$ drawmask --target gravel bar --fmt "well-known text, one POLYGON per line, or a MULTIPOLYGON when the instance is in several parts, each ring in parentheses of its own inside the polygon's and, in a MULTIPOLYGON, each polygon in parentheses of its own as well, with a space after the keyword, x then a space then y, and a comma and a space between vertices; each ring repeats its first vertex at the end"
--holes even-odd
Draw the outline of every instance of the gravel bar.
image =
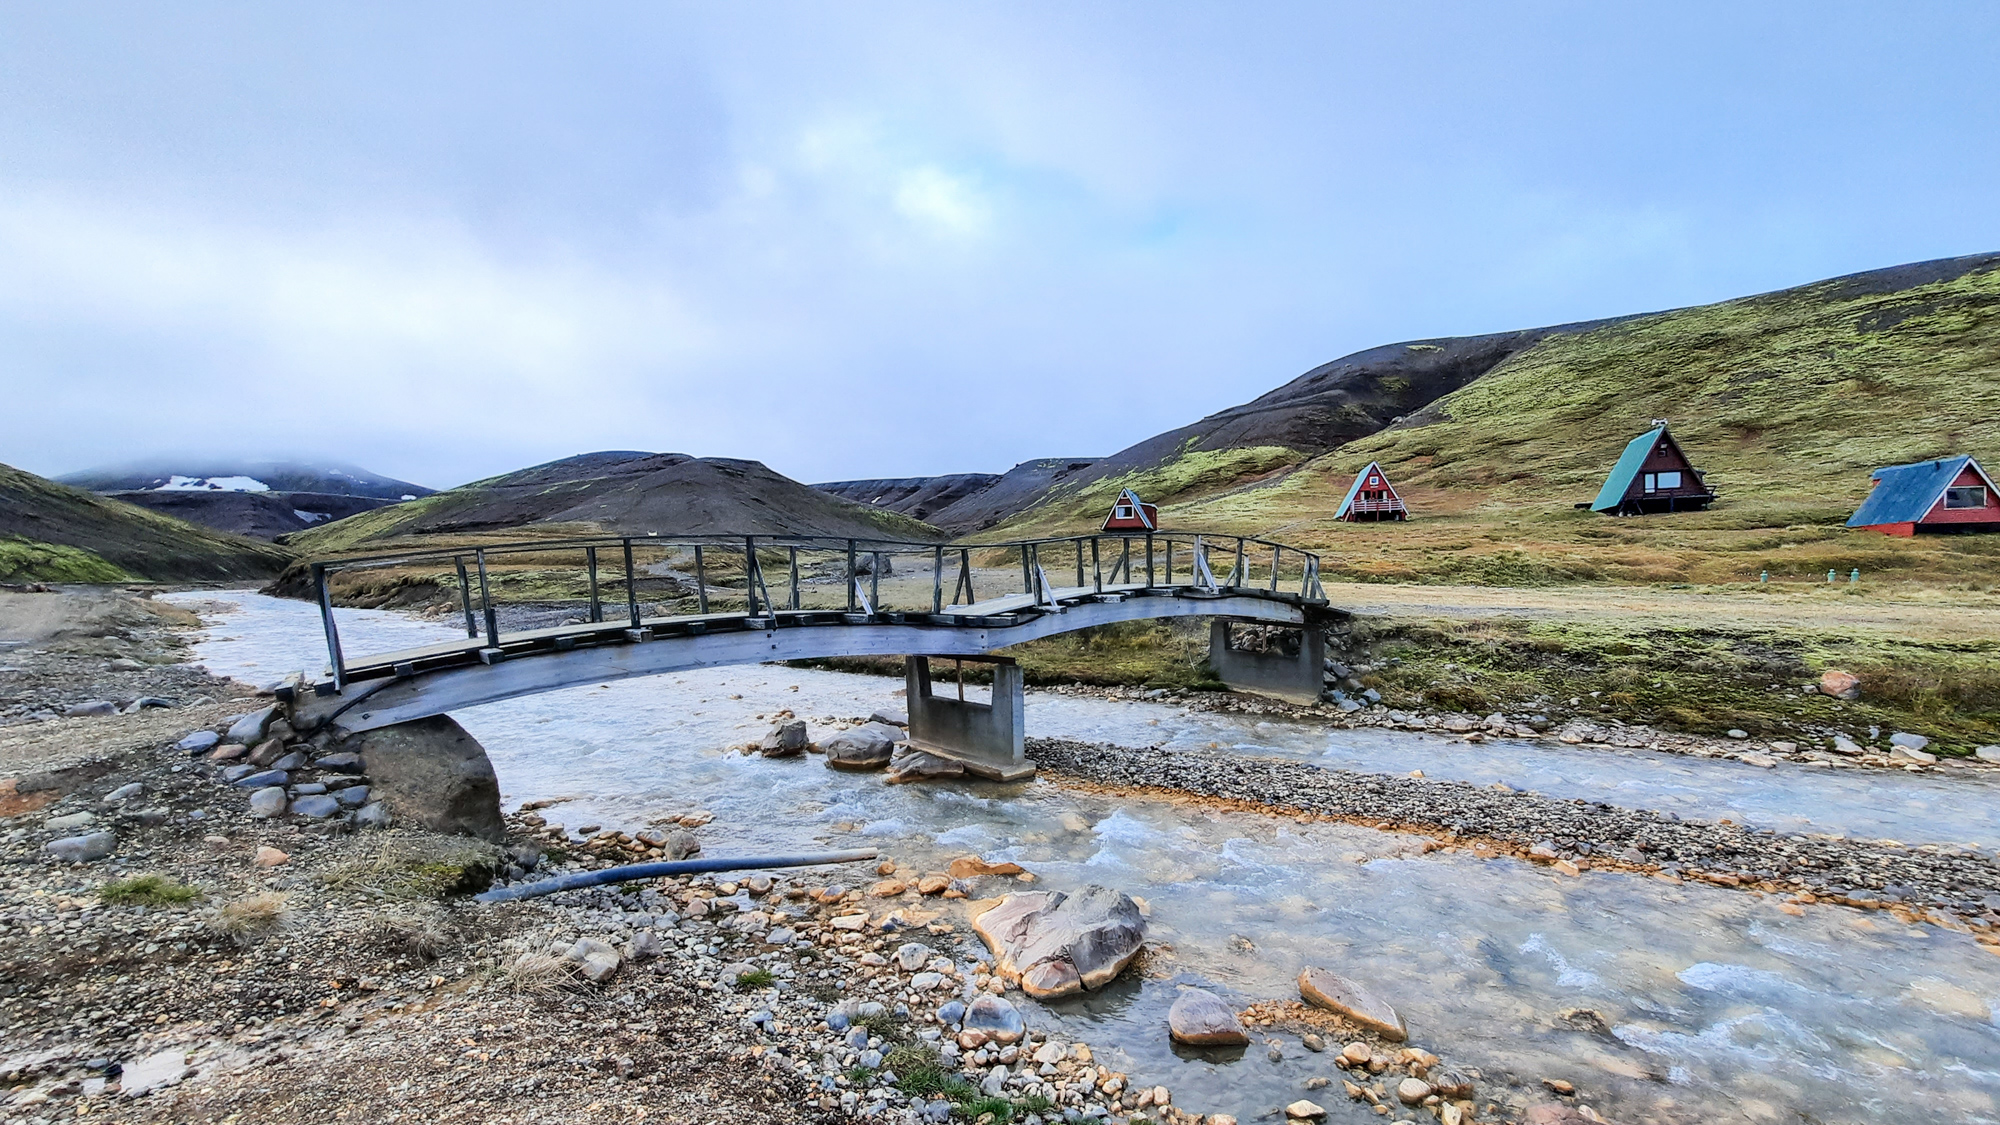
POLYGON ((1934 912, 1931 921, 1956 921, 2000 943, 2000 857, 1966 849, 1935 845, 1907 846, 1810 834, 1781 834, 1730 823, 1685 821, 1668 814, 1447 780, 1358 773, 1289 760, 1211 751, 1175 751, 1031 738, 1027 748, 1043 774, 1103 785, 1193 794, 1270 810, 1324 816, 1374 827, 1446 835, 1452 843, 1488 842, 1497 849, 1570 872, 1592 867, 1622 869, 1793 895, 1801 902, 1829 901, 1908 914, 1934 912))

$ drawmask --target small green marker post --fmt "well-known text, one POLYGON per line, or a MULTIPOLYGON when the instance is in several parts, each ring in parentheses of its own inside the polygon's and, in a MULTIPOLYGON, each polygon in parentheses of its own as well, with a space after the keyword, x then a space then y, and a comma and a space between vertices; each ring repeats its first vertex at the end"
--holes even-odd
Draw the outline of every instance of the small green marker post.
POLYGON ((1767 569, 1760 572, 1760 584, 1768 584, 1769 578, 1768 570, 1767 569))
POLYGON ((1830 569, 1827 573, 1827 582, 1830 584, 1834 584, 1837 580, 1836 570, 1830 569))
POLYGON ((1849 580, 1850 585, 1858 585, 1860 574, 1858 567, 1851 569, 1849 580))

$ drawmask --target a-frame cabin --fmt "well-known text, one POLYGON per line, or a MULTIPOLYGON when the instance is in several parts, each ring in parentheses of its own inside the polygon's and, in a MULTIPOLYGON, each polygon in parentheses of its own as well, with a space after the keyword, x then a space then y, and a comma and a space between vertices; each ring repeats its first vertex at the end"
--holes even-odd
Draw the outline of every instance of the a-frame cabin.
POLYGON ((1628 515, 1705 509, 1716 497, 1669 431, 1665 420, 1655 420, 1652 429, 1628 443, 1593 502, 1576 506, 1610 514, 1628 515))
POLYGON ((1152 532, 1158 530, 1157 506, 1143 502, 1131 489, 1123 489, 1119 494, 1102 526, 1101 531, 1131 531, 1152 532))
POLYGON ((1351 522, 1392 520, 1401 521, 1408 517, 1407 509, 1402 499, 1377 462, 1371 462, 1357 475, 1336 512, 1335 519, 1351 522))
POLYGON ((1872 491, 1846 525, 1850 527, 1866 527, 1892 536, 1909 537, 1921 532, 2000 531, 2000 490, 1973 457, 1961 455, 1929 461, 1881 468, 1872 473, 1872 491))

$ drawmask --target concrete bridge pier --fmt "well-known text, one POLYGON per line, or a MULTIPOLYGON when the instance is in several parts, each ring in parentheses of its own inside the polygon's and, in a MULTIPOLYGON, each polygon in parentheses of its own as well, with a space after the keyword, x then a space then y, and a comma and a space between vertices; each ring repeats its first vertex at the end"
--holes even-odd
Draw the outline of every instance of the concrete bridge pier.
POLYGON ((1324 635, 1318 627, 1282 627, 1218 618, 1212 621, 1210 663, 1216 678, 1232 689, 1274 697, 1293 703, 1308 704, 1319 701, 1323 687, 1324 635))
POLYGON ((966 701, 960 689, 955 697, 934 695, 929 656, 913 655, 906 658, 908 741, 911 747, 962 763, 968 773, 993 780, 1010 781, 1032 777, 1036 767, 1024 757, 1024 683, 1019 665, 1011 657, 971 656, 950 658, 990 665, 993 675, 991 703, 966 701))

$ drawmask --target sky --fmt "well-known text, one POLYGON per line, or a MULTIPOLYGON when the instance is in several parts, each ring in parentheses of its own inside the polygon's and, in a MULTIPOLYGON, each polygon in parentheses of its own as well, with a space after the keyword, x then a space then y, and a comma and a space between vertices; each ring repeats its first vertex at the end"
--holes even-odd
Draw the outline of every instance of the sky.
POLYGON ((438 488, 590 450, 639 449, 751 458, 804 481, 1002 470, 1029 457, 1102 455, 1266 392, 1318 364, 1383 342, 1495 331, 1702 303, 1893 264, 2000 249, 2000 6, 1988 3, 1024 3, 0 4, 0 461, 49 476, 158 455, 334 458, 438 488))

